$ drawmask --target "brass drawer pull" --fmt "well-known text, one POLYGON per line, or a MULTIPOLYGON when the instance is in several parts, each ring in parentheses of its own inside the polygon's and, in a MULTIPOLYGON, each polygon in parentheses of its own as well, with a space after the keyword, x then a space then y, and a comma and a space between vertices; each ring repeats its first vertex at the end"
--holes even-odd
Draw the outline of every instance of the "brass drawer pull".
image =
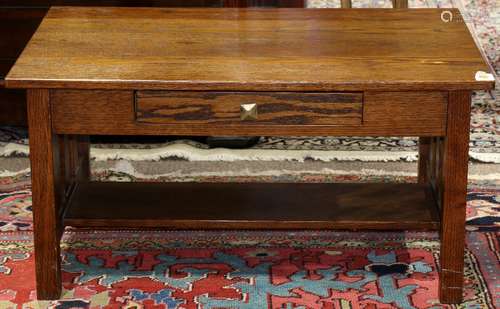
POLYGON ((257 104, 241 104, 240 107, 240 116, 241 120, 257 120, 258 116, 257 104))

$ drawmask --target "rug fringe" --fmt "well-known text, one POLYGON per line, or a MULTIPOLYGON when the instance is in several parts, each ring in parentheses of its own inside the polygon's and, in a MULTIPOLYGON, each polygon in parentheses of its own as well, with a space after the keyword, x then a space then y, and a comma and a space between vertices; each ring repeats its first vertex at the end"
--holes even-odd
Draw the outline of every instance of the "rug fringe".
POLYGON ((472 158, 478 161, 486 163, 500 163, 500 153, 484 153, 474 152, 470 152, 469 154, 471 158, 472 158))
MULTIPOLYGON (((283 169, 275 170, 253 171, 249 169, 245 169, 236 171, 198 172, 184 173, 181 171, 173 171, 168 173, 151 175, 138 172, 136 168, 128 161, 122 160, 118 160, 114 167, 101 169, 97 169, 96 172, 112 171, 132 175, 140 179, 176 178, 207 177, 219 176, 226 177, 241 177, 250 176, 248 177, 265 176, 300 175, 355 175, 378 176, 402 176, 417 177, 417 172, 410 172, 390 171, 378 169, 344 170, 339 170, 328 168, 324 168, 316 170, 293 170, 283 169)), ((469 174, 469 180, 496 180, 500 179, 500 173, 492 173, 488 174, 469 174)))
POLYGON ((0 177, 14 177, 19 175, 28 174, 30 173, 30 168, 27 168, 22 170, 16 171, 12 171, 6 170, 0 171, 0 177))
POLYGON ((418 160, 416 152, 407 151, 397 152, 371 151, 335 151, 313 150, 284 150, 262 149, 226 149, 222 148, 208 149, 200 149, 189 145, 181 144, 174 144, 156 149, 125 149, 117 151, 116 149, 92 149, 91 155, 96 161, 101 161, 122 159, 134 161, 158 161, 162 159, 173 158, 178 158, 190 161, 227 161, 231 162, 238 161, 295 161, 302 162, 308 159, 323 161, 327 162, 336 160, 341 161, 406 161, 410 162, 418 160))
MULTIPOLYGON (((227 149, 223 148, 207 149, 201 149, 185 144, 173 144, 162 147, 150 149, 113 149, 91 148, 91 157, 96 161, 119 160, 142 161, 159 161, 163 159, 174 158, 184 159, 190 161, 227 161, 231 162, 238 161, 295 161, 302 162, 309 159, 328 162, 333 161, 377 161, 382 162, 399 161, 414 162, 419 158, 416 151, 347 151, 305 150, 284 150, 262 149, 227 149)), ((12 143, 8 143, 0 147, 0 156, 6 157, 16 155, 21 155, 25 156, 29 155, 29 146, 12 143)), ((500 163, 500 153, 489 153, 469 152, 470 157, 480 162, 493 163, 500 163)))
MULTIPOLYGON (((141 179, 174 178, 210 177, 218 176, 227 177, 247 177, 269 176, 276 177, 284 175, 353 175, 380 176, 390 176, 413 177, 417 176, 417 172, 410 172, 390 171, 378 169, 344 170, 339 170, 327 168, 323 168, 318 170, 298 170, 280 169, 260 171, 253 171, 249 169, 245 169, 237 171, 200 172, 184 173, 180 171, 173 171, 168 173, 151 175, 138 172, 136 168, 128 161, 119 159, 113 167, 96 169, 96 173, 111 171, 128 174, 141 179)), ((490 180, 500 180, 500 173, 491 173, 489 174, 468 174, 469 180, 483 181, 490 180)), ((30 173, 30 168, 17 171, 7 171, 9 170, 0 171, 0 178, 5 177, 13 177, 30 173)))

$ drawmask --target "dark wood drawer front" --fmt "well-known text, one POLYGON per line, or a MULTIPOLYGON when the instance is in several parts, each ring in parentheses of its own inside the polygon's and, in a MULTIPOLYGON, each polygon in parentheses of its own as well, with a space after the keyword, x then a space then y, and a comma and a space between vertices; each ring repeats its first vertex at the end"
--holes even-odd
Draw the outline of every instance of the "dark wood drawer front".
MULTIPOLYGON (((146 96, 141 92, 138 99, 136 91, 126 90, 107 91, 103 90, 51 90, 52 125, 57 134, 65 134, 154 135, 223 136, 233 135, 238 136, 437 136, 444 136, 446 131, 448 92, 364 92, 362 107, 363 113, 361 126, 361 117, 357 117, 357 124, 349 124, 337 125, 341 120, 345 122, 347 117, 333 118, 328 122, 336 125, 324 124, 315 125, 263 123, 256 121, 241 121, 238 109, 231 111, 231 120, 212 122, 207 120, 214 115, 204 110, 204 118, 196 121, 177 116, 156 116, 160 112, 152 110, 151 96, 146 96), (142 111, 138 113, 136 105, 142 105, 142 111), (184 119, 177 122, 176 118, 184 119), (147 113, 143 107, 148 107, 147 113)), ((165 102, 172 102, 173 110, 177 104, 172 95, 169 100, 163 102, 160 109, 165 108, 165 102)), ((192 94, 195 98, 201 96, 202 92, 179 92, 185 96, 192 94)), ((296 102, 296 98, 284 103, 291 104, 296 102)), ((260 92, 260 96, 273 95, 260 92)), ((262 110, 258 117, 262 122, 262 110)), ((289 95, 300 96, 299 92, 289 95)), ((342 103, 330 103, 335 106, 342 103)), ((199 111, 199 106, 193 110, 199 111)), ((205 109, 212 108, 207 105, 205 109)))
POLYGON ((363 97, 361 93, 294 93, 290 92, 256 93, 232 92, 181 92, 159 91, 137 91, 136 96, 136 121, 143 123, 160 124, 209 124, 276 125, 361 125, 362 121, 363 97))

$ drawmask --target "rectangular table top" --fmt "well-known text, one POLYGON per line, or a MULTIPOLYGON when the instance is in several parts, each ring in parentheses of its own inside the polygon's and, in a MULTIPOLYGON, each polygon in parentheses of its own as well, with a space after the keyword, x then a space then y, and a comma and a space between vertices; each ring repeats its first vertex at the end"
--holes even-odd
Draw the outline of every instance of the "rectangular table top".
MULTIPOLYGON (((381 9, 190 9, 52 7, 41 25, 6 78, 7 86, 14 88, 132 89, 298 91, 424 90, 491 89, 494 81, 476 81, 476 71, 489 71, 457 9, 447 9, 455 18, 447 23, 442 18, 443 9, 413 9, 403 10, 381 9)), ((449 14, 445 12, 445 20, 449 20, 449 14)))

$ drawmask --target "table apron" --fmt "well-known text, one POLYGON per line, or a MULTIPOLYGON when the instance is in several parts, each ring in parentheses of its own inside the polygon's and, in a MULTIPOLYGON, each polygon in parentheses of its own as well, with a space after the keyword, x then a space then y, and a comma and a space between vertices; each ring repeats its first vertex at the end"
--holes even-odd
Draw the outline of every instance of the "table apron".
MULTIPOLYGON (((57 134, 104 135, 170 135, 217 136, 343 136, 445 136, 449 92, 444 91, 364 92, 311 94, 307 93, 249 93, 249 97, 258 101, 257 105, 273 109, 278 98, 280 105, 294 110, 286 117, 279 118, 258 114, 264 120, 242 121, 236 118, 240 110, 225 111, 222 107, 225 103, 239 106, 239 102, 217 102, 220 92, 213 96, 214 92, 177 92, 158 92, 160 96, 165 96, 166 101, 159 101, 161 113, 188 103, 175 103, 175 96, 185 101, 190 96, 199 101, 199 97, 211 98, 202 102, 205 112, 202 118, 178 121, 174 118, 164 118, 145 116, 144 108, 157 108, 159 103, 151 101, 142 101, 138 109, 137 92, 130 90, 57 90, 50 90, 51 117, 53 130, 57 134), (310 108, 316 101, 324 97, 327 102, 316 102, 321 108, 310 108), (225 113, 229 115, 227 119, 219 116, 225 113), (339 102, 339 100, 352 100, 352 102, 339 102), (269 102, 265 102, 267 96, 271 98, 269 102), (330 99, 333 103, 327 105, 330 99), (320 115, 315 110, 325 114, 320 115), (303 97, 308 101, 304 103, 303 97)), ((227 96, 220 96, 226 99, 231 98, 244 102, 245 93, 232 92, 227 96)))

